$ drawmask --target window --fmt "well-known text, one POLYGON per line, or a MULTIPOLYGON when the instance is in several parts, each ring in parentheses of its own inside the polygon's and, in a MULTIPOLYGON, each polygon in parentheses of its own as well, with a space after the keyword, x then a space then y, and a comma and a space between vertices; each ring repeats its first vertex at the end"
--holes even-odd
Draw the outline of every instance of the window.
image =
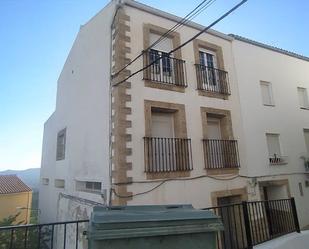
POLYGON ((276 155, 279 156, 281 155, 280 146, 279 138, 279 134, 266 134, 267 140, 268 151, 270 156, 276 155))
POLYGON ((209 85, 211 85, 215 86, 217 83, 217 79, 218 77, 216 75, 217 62, 216 55, 215 53, 207 50, 202 50, 204 51, 199 51, 200 63, 202 65, 202 69, 204 72, 204 76, 206 76, 206 80, 207 80, 209 85))
POLYGON ((273 98, 272 91, 271 83, 262 81, 260 83, 261 88, 262 100, 264 105, 270 106, 274 106, 274 102, 273 98))
POLYGON ((206 50, 202 50, 204 51, 199 51, 200 60, 200 64, 204 66, 206 66, 210 68, 217 68, 217 63, 216 54, 214 52, 206 50))
POLYGON ((42 185, 49 185, 49 179, 47 178, 43 178, 41 179, 42 185))
POLYGON ((65 159, 65 152, 66 136, 66 129, 64 129, 59 132, 58 131, 57 139, 57 143, 56 156, 56 160, 61 160, 65 159))
POLYGON ((173 113, 156 112, 152 111, 151 118, 151 129, 152 137, 165 137, 170 138, 174 137, 174 120, 173 113))
POLYGON ((308 109, 309 107, 308 97, 307 93, 307 89, 305 88, 298 87, 297 89, 298 91, 298 95, 300 108, 303 108, 308 109))
POLYGON ((308 154, 309 156, 309 129, 304 129, 304 136, 306 148, 308 154))
MULTIPOLYGON (((180 171, 184 172, 185 171, 189 172, 192 168, 191 141, 187 136, 187 132, 185 114, 185 106, 183 105, 173 103, 150 101, 145 99, 145 127, 144 148, 145 170, 146 173, 161 173, 165 172, 168 174, 163 177, 168 177, 175 174, 177 175, 180 171)), ((156 175, 151 175, 154 177, 160 177, 160 174, 156 175)))
POLYGON ((298 184, 300 195, 300 196, 304 196, 302 183, 300 181, 298 184))
POLYGON ((275 164, 286 164, 287 162, 287 158, 284 156, 282 156, 280 145, 279 136, 279 134, 266 134, 267 144, 269 155, 269 160, 270 164, 274 165, 275 164))
POLYGON ((55 180, 54 184, 56 188, 65 188, 65 180, 61 179, 55 179, 55 180))
POLYGON ((207 120, 207 129, 208 139, 212 139, 221 140, 221 122, 219 118, 214 118, 208 117, 207 120))
POLYGON ((76 181, 76 190, 81 191, 88 192, 92 192, 101 193, 102 182, 90 181, 76 181))

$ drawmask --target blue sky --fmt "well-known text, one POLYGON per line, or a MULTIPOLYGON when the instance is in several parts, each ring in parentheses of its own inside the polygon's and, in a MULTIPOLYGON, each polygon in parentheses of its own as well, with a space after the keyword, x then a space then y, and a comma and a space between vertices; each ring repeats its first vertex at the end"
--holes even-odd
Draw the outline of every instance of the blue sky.
MULTIPOLYGON (((80 26, 105 6, 108 1, 102 0, 0 0, 0 71, 1 75, 0 82, 0 170, 11 169, 23 169, 40 166, 43 125, 45 121, 54 110, 57 79, 80 26)), ((308 30, 309 20, 309 1, 299 0, 292 1, 280 0, 249 0, 246 4, 214 28, 225 33, 234 33, 269 44, 309 56, 309 34, 308 30)), ((143 0, 142 2, 183 17, 202 0, 181 1, 176 0, 143 0)), ((236 0, 218 0, 209 8, 194 20, 204 25, 208 24, 235 4, 236 0)))

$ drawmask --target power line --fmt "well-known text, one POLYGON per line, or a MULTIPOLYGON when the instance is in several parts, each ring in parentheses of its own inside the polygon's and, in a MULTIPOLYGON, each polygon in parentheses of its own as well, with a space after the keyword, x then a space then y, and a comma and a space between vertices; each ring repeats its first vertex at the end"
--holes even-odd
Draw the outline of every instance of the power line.
POLYGON ((123 80, 120 81, 113 85, 114 86, 116 86, 126 81, 137 74, 143 71, 164 57, 168 57, 169 56, 173 53, 186 45, 211 28, 227 16, 229 15, 238 8, 246 2, 249 0, 242 0, 242 1, 227 12, 218 19, 202 30, 195 35, 184 43, 167 53, 164 54, 164 56, 161 55, 149 64, 142 68, 138 70, 131 74, 123 80))
POLYGON ((146 49, 143 51, 146 51, 153 47, 162 41, 166 39, 168 34, 176 30, 180 27, 184 25, 194 18, 207 8, 213 4, 216 0, 208 0, 208 2, 204 5, 206 6, 201 6, 207 1, 205 0, 201 3, 195 8, 179 22, 180 23, 173 26, 175 27, 172 28, 164 34, 156 41, 150 46, 146 49))
POLYGON ((122 195, 118 194, 114 188, 111 189, 112 191, 117 197, 122 198, 128 198, 146 194, 150 193, 164 184, 168 182, 183 181, 188 181, 195 180, 203 178, 208 178, 221 181, 229 181, 233 180, 237 178, 244 178, 248 179, 259 178, 271 177, 280 176, 285 176, 303 174, 309 174, 306 172, 294 172, 290 173, 284 173, 268 175, 263 175, 251 176, 236 174, 238 175, 231 175, 224 177, 218 177, 207 175, 201 175, 193 177, 185 178, 171 178, 164 180, 157 180, 129 182, 125 182, 116 184, 114 182, 114 185, 127 185, 137 183, 143 183, 141 184, 148 183, 157 183, 158 181, 158 184, 146 191, 128 195, 122 195))
POLYGON ((194 18, 207 8, 213 4, 216 0, 204 0, 181 20, 182 21, 178 22, 171 28, 162 35, 152 44, 147 48, 145 49, 137 56, 127 64, 121 69, 111 76, 113 77, 113 78, 117 76, 124 70, 129 66, 132 64, 142 56, 145 52, 146 51, 150 49, 159 43, 166 39, 168 35, 176 30, 194 18), (206 1, 206 5, 205 3, 206 1))

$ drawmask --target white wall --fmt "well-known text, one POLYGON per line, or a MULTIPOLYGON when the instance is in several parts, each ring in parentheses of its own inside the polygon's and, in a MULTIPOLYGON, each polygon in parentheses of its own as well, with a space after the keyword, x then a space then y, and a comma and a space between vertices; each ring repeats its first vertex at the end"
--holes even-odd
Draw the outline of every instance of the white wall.
MULTIPOLYGON (((178 92, 145 87, 142 78, 142 73, 135 76, 130 79, 132 87, 129 92, 132 96, 132 102, 128 104, 132 107, 132 115, 129 117, 132 122, 132 128, 128 130, 132 135, 132 155, 129 159, 133 164, 133 169, 127 173, 135 181, 143 181, 147 178, 144 169, 144 151, 143 138, 145 134, 144 100, 150 100, 183 104, 185 105, 188 138, 191 138, 192 146, 193 170, 190 177, 206 176, 202 143, 203 135, 201 114, 200 107, 209 107, 227 110, 231 110, 234 136, 239 142, 239 147, 241 159, 241 165, 240 174, 246 174, 246 166, 244 163, 244 147, 241 141, 242 133, 242 126, 241 122, 238 92, 232 52, 232 46, 230 41, 208 34, 204 34, 198 38, 204 40, 222 47, 223 53, 225 70, 228 71, 231 89, 231 94, 228 100, 199 96, 196 87, 197 82, 194 64, 194 55, 193 44, 191 43, 181 49, 182 55, 182 59, 186 61, 187 78, 188 86, 183 94, 178 92)), ((134 197, 128 204, 157 204, 180 203, 191 203, 198 207, 204 207, 211 206, 210 192, 244 187, 247 183, 246 179, 238 178, 232 181, 216 180, 205 177, 200 179, 169 181, 150 193, 134 197)), ((136 9, 131 7, 126 7, 126 14, 130 16, 131 38, 131 54, 132 58, 143 50, 143 25, 148 23, 168 29, 174 25, 175 23, 166 19, 136 9)), ((137 183, 128 186, 128 190, 133 192, 134 194, 148 190, 160 183, 160 179, 156 182, 152 183, 137 183)), ((189 27, 183 27, 176 32, 180 32, 181 44, 194 35, 199 31, 189 27)), ((143 63, 142 59, 132 65, 131 72, 135 71, 142 67, 143 63)))
MULTIPOLYGON (((48 186, 41 184, 40 195, 41 222, 55 221, 57 214, 57 205, 60 205, 58 195, 60 191, 83 197, 85 193, 75 192, 75 180, 100 181, 105 189, 109 189, 109 89, 111 38, 110 32, 112 20, 115 9, 115 2, 113 1, 81 28, 67 59, 58 81, 57 99, 56 110, 49 120, 45 123, 41 176, 50 179, 48 186), (57 132, 67 127, 65 160, 56 161, 56 146, 57 132), (54 179, 65 179, 65 189, 55 189, 54 184, 54 179)), ((100 194, 89 197, 93 200, 103 202, 100 194)), ((58 219, 64 218, 58 214, 58 219)), ((70 218, 66 215, 66 219, 70 218)))
MULTIPOLYGON (((267 177, 269 180, 284 179, 288 179, 291 193, 296 199, 296 203, 300 217, 301 225, 309 224, 308 210, 306 202, 309 203, 309 189, 304 187, 306 176, 302 173, 305 171, 303 161, 299 158, 306 153, 306 150, 303 129, 309 127, 309 110, 300 110, 297 92, 297 87, 302 87, 309 88, 309 62, 275 52, 236 40, 233 43, 233 51, 238 82, 241 112, 244 132, 244 139, 247 155, 246 166, 247 164, 249 176, 278 175, 282 176, 267 177), (288 157, 288 165, 270 166, 268 160, 268 152, 265 133, 280 133, 280 140, 281 150, 284 155, 288 157), (263 106, 260 85, 260 80, 271 82, 273 92, 275 107, 263 106), (298 188, 298 181, 303 183, 304 197, 300 196, 298 188)), ((263 178, 258 178, 258 180, 266 180, 263 178)))

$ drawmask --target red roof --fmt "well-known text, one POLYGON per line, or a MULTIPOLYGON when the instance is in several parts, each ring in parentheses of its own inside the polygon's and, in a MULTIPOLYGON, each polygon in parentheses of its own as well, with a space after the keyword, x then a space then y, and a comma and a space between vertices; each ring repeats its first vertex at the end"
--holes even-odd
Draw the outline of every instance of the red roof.
POLYGON ((7 194, 11 193, 28 192, 33 190, 28 186, 19 178, 15 175, 0 175, 0 194, 7 194))

